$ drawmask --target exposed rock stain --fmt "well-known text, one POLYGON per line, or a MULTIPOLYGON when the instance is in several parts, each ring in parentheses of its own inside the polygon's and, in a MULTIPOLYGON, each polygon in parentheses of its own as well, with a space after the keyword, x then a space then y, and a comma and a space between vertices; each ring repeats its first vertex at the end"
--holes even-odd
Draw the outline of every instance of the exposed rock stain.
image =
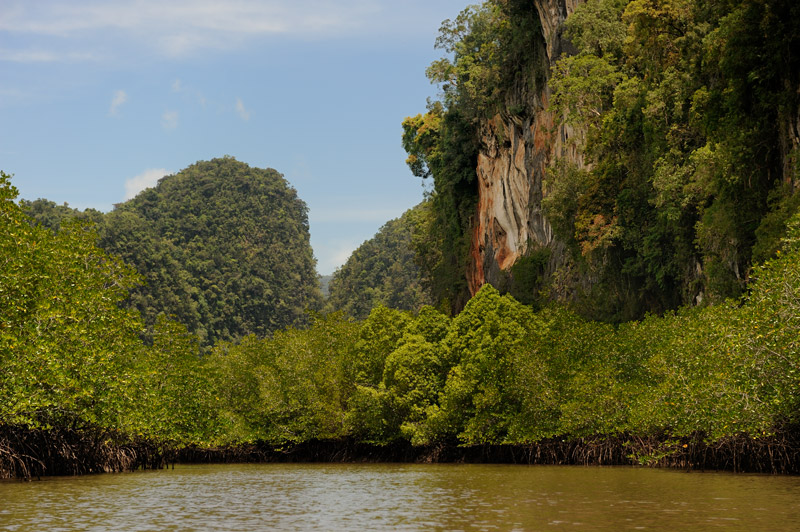
MULTIPOLYGON (((583 157, 569 139, 582 133, 573 131, 569 126, 561 125, 549 108, 550 88, 546 83, 528 98, 529 112, 522 116, 498 114, 481 126, 481 146, 476 167, 479 197, 473 227, 472 240, 467 278, 470 291, 474 295, 483 284, 499 282, 503 271, 507 271, 533 245, 540 247, 551 245, 553 238, 552 228, 542 213, 541 201, 546 192, 543 185, 547 166, 556 158, 564 158, 583 167, 583 157)), ((542 23, 542 36, 547 52, 541 67, 548 71, 567 45, 562 38, 563 22, 583 0, 534 0, 542 23)))

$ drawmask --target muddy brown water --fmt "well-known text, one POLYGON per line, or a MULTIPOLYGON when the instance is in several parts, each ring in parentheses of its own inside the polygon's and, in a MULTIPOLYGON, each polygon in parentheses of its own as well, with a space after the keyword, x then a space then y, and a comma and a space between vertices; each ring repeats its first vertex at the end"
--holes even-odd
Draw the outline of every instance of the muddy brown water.
POLYGON ((263 464, 259 465, 179 465, 169 470, 63 478, 45 478, 34 482, 0 481, 0 530, 19 531, 173 531, 348 530, 706 530, 781 531, 800 530, 800 477, 691 472, 620 467, 593 467, 431 464, 263 464))

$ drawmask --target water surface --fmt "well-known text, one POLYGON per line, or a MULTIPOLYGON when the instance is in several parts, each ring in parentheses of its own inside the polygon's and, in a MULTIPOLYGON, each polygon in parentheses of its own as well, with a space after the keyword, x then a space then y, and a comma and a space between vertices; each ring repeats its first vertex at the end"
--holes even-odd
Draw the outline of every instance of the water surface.
POLYGON ((183 465, 171 470, 66 478, 49 478, 31 482, 0 481, 0 531, 104 531, 108 530, 153 531, 366 530, 640 530, 663 531, 688 530, 800 530, 800 478, 622 468, 486 465, 336 464, 265 464, 257 465, 183 465))

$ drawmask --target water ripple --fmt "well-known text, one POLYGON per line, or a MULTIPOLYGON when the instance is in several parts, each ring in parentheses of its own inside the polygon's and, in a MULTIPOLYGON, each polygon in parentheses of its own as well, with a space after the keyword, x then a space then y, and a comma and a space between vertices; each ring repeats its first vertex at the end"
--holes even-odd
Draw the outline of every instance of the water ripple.
POLYGON ((0 481, 0 529, 11 531, 183 531, 320 530, 461 530, 465 531, 524 530, 790 530, 800 522, 800 478, 663 471, 646 469, 473 465, 344 464, 267 464, 259 465, 192 465, 164 471, 68 478, 49 478, 34 482, 0 481))

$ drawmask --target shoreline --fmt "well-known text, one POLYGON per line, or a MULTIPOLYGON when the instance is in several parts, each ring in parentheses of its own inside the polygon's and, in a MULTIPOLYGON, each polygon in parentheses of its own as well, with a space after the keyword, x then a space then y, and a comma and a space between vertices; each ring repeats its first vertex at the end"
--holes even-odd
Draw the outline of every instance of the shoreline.
POLYGON ((680 439, 659 435, 644 437, 632 435, 598 436, 567 439, 554 438, 528 444, 501 445, 495 444, 460 446, 455 442, 417 448, 404 441, 386 445, 369 444, 349 438, 334 440, 312 440, 279 448, 263 443, 208 448, 195 446, 176 447, 145 440, 130 441, 117 434, 102 432, 83 432, 69 429, 43 430, 4 426, 0 430, 0 478, 29 480, 46 476, 68 476, 165 468, 175 464, 208 463, 443 463, 547 465, 622 466, 652 467, 704 471, 722 471, 784 475, 800 475, 800 431, 798 427, 758 439, 740 435, 713 443, 706 443, 700 435, 680 439))
POLYGON ((535 465, 634 466, 694 470, 701 471, 706 470, 783 475, 800 474, 800 435, 794 432, 756 440, 744 435, 711 444, 698 439, 670 439, 659 437, 622 436, 578 438, 566 440, 555 438, 529 444, 494 444, 461 446, 454 442, 415 448, 405 441, 383 446, 366 444, 349 439, 339 440, 314 440, 297 444, 287 449, 277 450, 262 444, 242 445, 233 447, 204 449, 187 447, 177 451, 175 463, 300 463, 321 462, 362 463, 366 462, 504 464, 535 465))

